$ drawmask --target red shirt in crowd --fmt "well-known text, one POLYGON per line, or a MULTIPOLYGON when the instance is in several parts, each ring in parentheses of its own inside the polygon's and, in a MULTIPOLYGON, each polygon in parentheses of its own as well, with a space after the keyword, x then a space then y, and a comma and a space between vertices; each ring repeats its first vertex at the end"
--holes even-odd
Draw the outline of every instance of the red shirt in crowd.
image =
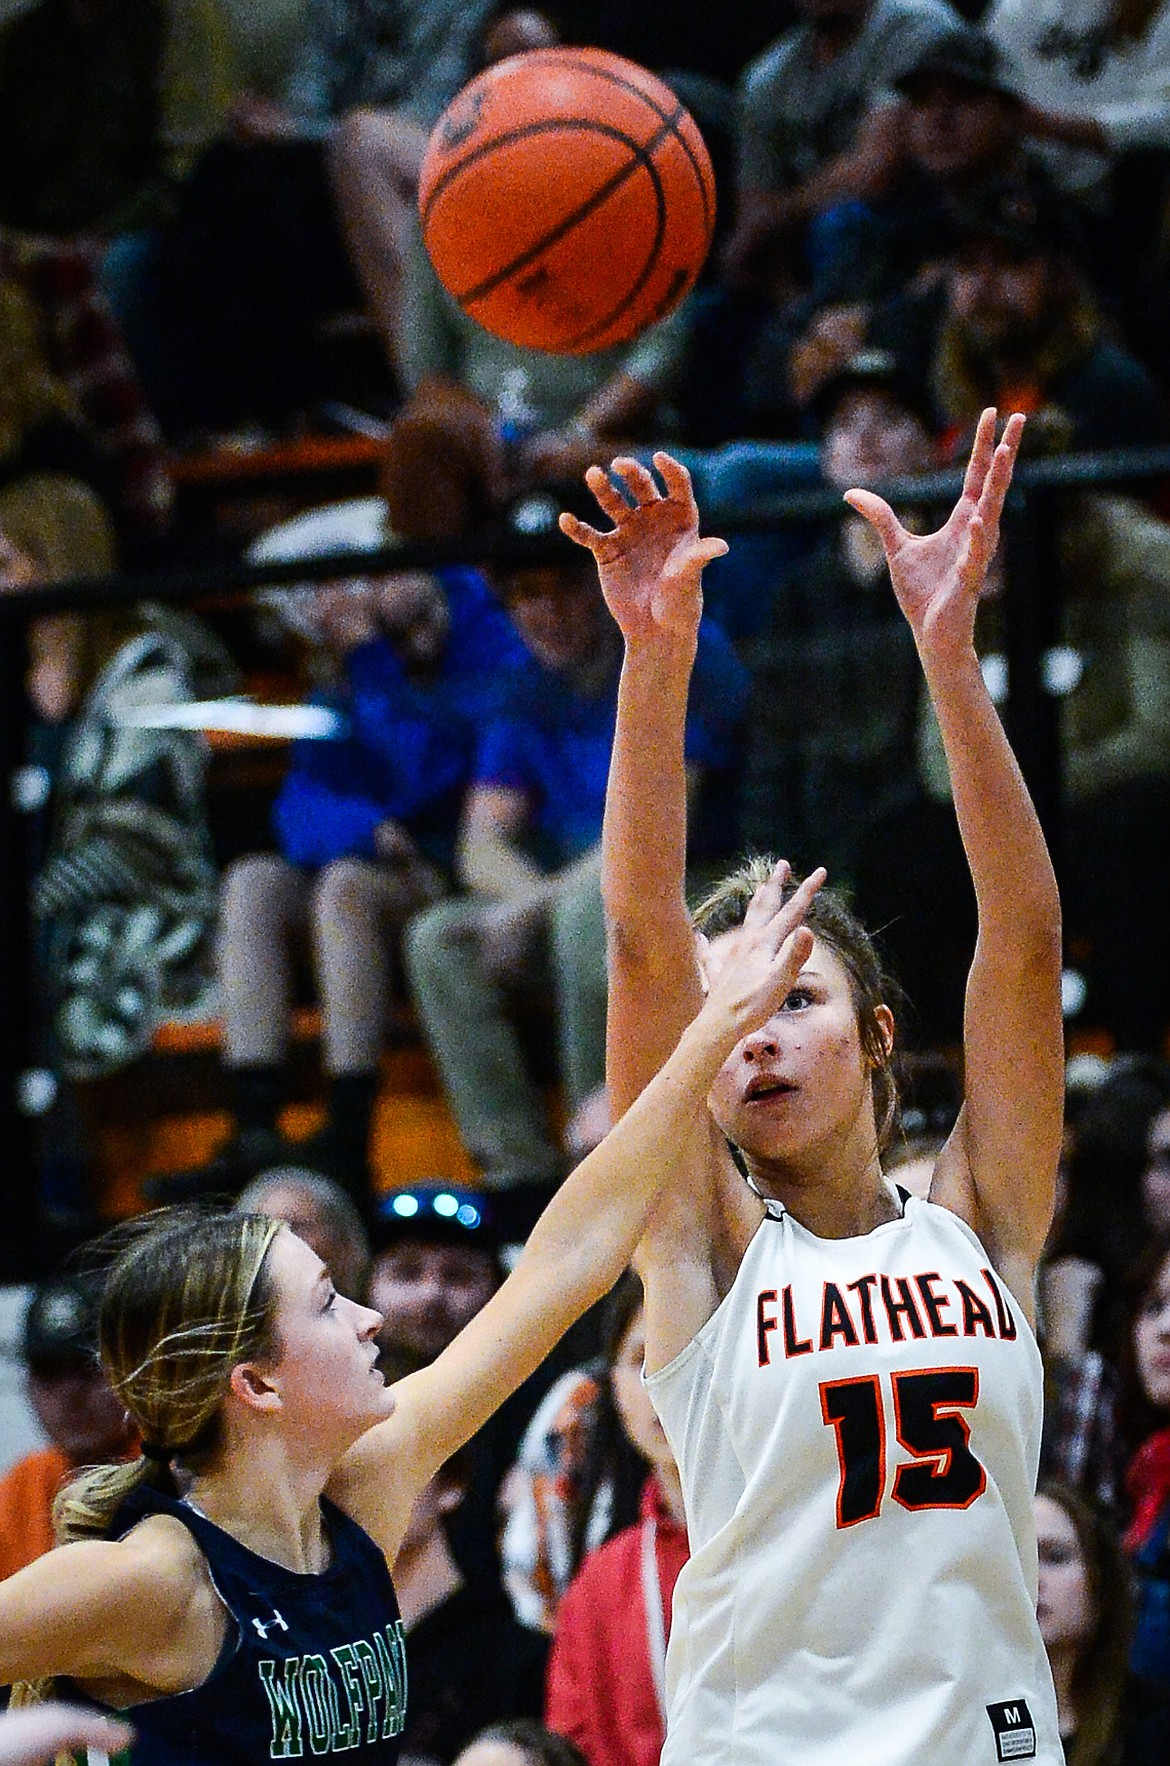
POLYGON ((550 1728, 574 1742, 592 1766, 658 1766, 665 1731, 653 1663, 658 1650, 654 1639, 668 1636, 674 1584, 689 1554, 685 1529, 669 1515, 657 1480, 651 1476, 641 1494, 641 1521, 615 1536, 588 1556, 559 1604, 547 1678, 546 1721, 550 1728), (661 1629, 647 1613, 644 1595, 645 1557, 648 1546, 652 1550, 661 1609, 661 1629))

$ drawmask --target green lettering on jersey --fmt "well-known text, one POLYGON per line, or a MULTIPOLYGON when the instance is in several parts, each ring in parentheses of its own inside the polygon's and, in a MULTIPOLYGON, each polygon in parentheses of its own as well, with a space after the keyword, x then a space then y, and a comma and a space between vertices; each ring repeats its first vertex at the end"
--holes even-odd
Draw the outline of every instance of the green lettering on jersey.
MULTIPOLYGON (((339 1669, 348 1705, 348 1722, 339 1725, 333 1751, 343 1751, 358 1746, 361 1736, 361 1714, 369 1705, 363 1688, 361 1672, 357 1658, 359 1650, 369 1646, 361 1644, 349 1644, 334 1648, 330 1652, 339 1669)), ((372 1730, 374 1718, 370 1710, 370 1725, 367 1730, 367 1740, 375 1739, 372 1730)))
POLYGON ((375 1647, 365 1639, 354 1644, 354 1651, 359 1663, 365 1687, 368 1713, 366 1740, 370 1744, 378 1740, 379 1724, 379 1703, 384 1712, 392 1695, 392 1687, 384 1673, 375 1647))
POLYGON ((382 1667, 387 1690, 386 1706, 382 1730, 382 1739, 402 1734, 405 1723, 407 1692, 407 1673, 405 1635, 402 1621, 398 1620, 383 1632, 376 1633, 374 1639, 382 1667))
POLYGON ((303 1656, 301 1664, 301 1698, 307 1724, 310 1750, 318 1756, 332 1751, 338 1720, 336 1690, 331 1679, 325 1658, 318 1654, 303 1656))
POLYGON ((272 1722, 272 1736, 269 1755, 273 1760, 299 1758, 303 1755, 302 1720, 297 1684, 302 1664, 298 1657, 285 1659, 283 1678, 277 1677, 277 1662, 273 1659, 262 1659, 258 1665, 259 1677, 268 1700, 272 1722))

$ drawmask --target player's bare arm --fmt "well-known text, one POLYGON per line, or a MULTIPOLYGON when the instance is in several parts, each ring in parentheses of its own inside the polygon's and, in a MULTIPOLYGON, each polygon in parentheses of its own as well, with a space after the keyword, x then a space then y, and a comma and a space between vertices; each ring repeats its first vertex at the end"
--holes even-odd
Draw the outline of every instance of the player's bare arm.
MULTIPOLYGON (((540 1218, 515 1269, 495 1296, 433 1364, 397 1385, 395 1414, 362 1437, 330 1481, 330 1492, 393 1558, 413 1499, 440 1464, 468 1439, 539 1364, 573 1320, 612 1286, 627 1265, 659 1195, 705 1155, 710 1083, 733 1048, 785 999, 813 944, 803 918, 824 877, 815 872, 787 902, 781 899, 788 868, 782 866, 759 892, 697 1015, 662 1068, 598 1148, 572 1172, 540 1218)), ((685 1301, 676 1296, 669 1320, 659 1320, 659 1332, 686 1322, 685 1301)), ((652 1300, 648 1297, 648 1338, 653 1333, 652 1300)))
POLYGON ((1013 415, 996 445, 996 412, 987 410, 980 419, 960 501, 941 531, 921 537, 908 534, 885 503, 868 491, 850 491, 846 500, 875 526, 884 544, 896 596, 914 635, 946 751, 955 808, 978 904, 978 940, 967 989, 964 1030, 966 1100, 959 1122, 940 1160, 930 1196, 961 1215, 980 1234, 1020 1303, 1031 1313, 1033 1276, 1050 1224, 1062 1130, 1063 1050, 1060 1002, 1061 926, 1056 880, 1034 807, 983 680, 974 644, 975 612, 992 557, 1025 419, 1013 415))
POLYGON ((0 1589, 0 1675, 5 1683, 67 1674, 113 1705, 125 1706, 201 1684, 213 1670, 228 1622, 203 1558, 186 1529, 167 1517, 150 1517, 120 1541, 81 1541, 52 1551, 4 1581, 0 1589))

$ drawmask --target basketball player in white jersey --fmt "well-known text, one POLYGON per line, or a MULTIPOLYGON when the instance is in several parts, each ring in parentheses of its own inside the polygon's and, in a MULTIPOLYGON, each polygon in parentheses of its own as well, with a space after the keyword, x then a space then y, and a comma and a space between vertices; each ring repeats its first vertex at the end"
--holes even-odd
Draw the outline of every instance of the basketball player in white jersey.
MULTIPOLYGON (((638 1254, 647 1294, 646 1379, 681 1469, 693 1557, 679 1580, 669 1654, 666 1766, 976 1766, 1007 1760, 1062 1761, 1054 1697, 1035 1614, 1036 1559, 1031 1506, 1041 1430, 1041 1367, 1033 1331, 1033 1277, 1050 1219, 1062 1121, 1059 898, 1040 826, 979 671, 972 628, 1024 422, 1012 416, 997 448, 991 410, 980 421, 961 501, 938 534, 911 537, 876 495, 854 490, 846 499, 877 531, 920 656, 949 761, 955 806, 978 902, 979 928, 964 1014, 965 1106, 935 1169, 928 1201, 909 1197, 883 1176, 879 1152, 894 1096, 888 1069, 895 1031, 873 950, 853 918, 823 890, 806 916, 816 942, 781 1010, 735 1048, 710 1089, 708 1130, 679 1154, 676 1185, 663 1196, 638 1254)), ((609 1081, 615 1112, 626 1110, 669 1055, 734 941, 757 875, 749 869, 714 894, 697 938, 684 901, 685 799, 683 731, 704 564, 726 548, 701 540, 686 471, 658 454, 665 497, 646 470, 628 459, 587 478, 614 530, 606 535, 564 516, 564 531, 591 549, 626 646, 604 834, 603 888, 610 932, 609 1081)))

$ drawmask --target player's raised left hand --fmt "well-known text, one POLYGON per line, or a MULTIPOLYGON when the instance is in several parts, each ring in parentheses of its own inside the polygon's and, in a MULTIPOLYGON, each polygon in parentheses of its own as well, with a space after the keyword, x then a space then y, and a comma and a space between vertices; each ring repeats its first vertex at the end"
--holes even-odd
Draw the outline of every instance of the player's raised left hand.
POLYGON ((695 641, 701 610, 701 574, 706 564, 729 550, 724 540, 699 538, 699 516, 688 472, 679 462, 661 451, 652 458, 666 488, 665 496, 646 467, 629 457, 615 458, 609 473, 591 466, 585 478, 603 513, 615 523, 612 532, 602 532, 567 513, 560 516, 560 528, 569 538, 593 552, 607 606, 628 642, 659 636, 695 641), (634 502, 623 495, 622 485, 634 502))
POLYGON ((1011 479, 1025 421, 1021 414, 1010 415, 998 446, 995 440, 997 412, 992 407, 981 413, 960 498, 945 525, 933 534, 913 535, 904 528, 886 501, 863 488, 845 492, 845 500, 877 530, 883 544, 896 597, 909 623, 920 651, 938 653, 971 646, 976 608, 998 543, 1000 518, 1011 479))

